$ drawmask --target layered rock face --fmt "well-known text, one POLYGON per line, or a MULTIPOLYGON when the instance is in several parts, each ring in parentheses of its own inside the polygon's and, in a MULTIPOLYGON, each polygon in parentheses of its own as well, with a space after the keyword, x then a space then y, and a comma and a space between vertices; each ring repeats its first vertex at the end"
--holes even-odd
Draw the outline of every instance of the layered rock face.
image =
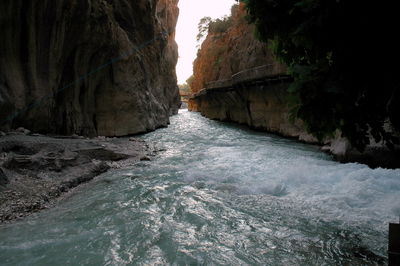
POLYGON ((168 124, 170 115, 177 112, 180 103, 175 71, 177 56, 177 46, 174 39, 176 22, 178 15, 177 0, 94 0, 82 1, 60 0, 27 1, 19 0, 5 0, 0 3, 0 92, 0 120, 2 129, 23 126, 37 132, 69 134, 119 136, 149 131, 168 124))

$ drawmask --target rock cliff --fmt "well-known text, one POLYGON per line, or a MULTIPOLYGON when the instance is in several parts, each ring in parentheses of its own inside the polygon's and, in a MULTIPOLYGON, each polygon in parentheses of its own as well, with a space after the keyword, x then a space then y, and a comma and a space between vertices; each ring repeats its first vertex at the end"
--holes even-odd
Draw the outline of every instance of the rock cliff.
POLYGON ((229 27, 223 32, 214 33, 210 32, 202 44, 201 48, 198 52, 197 58, 194 62, 193 67, 194 79, 190 89, 195 93, 206 87, 207 83, 218 80, 229 79, 234 74, 241 71, 267 64, 274 64, 285 73, 285 67, 276 61, 272 52, 265 44, 257 40, 254 35, 254 26, 248 24, 245 18, 246 12, 244 8, 244 4, 233 6, 229 27))
POLYGON ((177 112, 180 103, 175 71, 177 56, 177 46, 174 39, 176 23, 179 11, 177 7, 178 0, 89 0, 85 1, 57 0, 27 1, 19 0, 5 0, 0 3, 0 101, 0 120, 2 129, 23 126, 37 132, 68 134, 118 136, 148 131, 168 124, 170 115, 177 112))
POLYGON ((313 143, 318 143, 317 139, 306 132, 305 127, 302 121, 298 119, 293 121, 290 116, 290 107, 288 104, 289 95, 287 91, 289 83, 280 81, 272 84, 259 86, 250 88, 241 86, 234 89, 212 89, 206 90, 196 95, 192 102, 191 109, 194 111, 199 111, 208 118, 224 121, 231 121, 247 125, 255 129, 266 131, 278 134, 286 137, 297 138, 302 141, 313 143))
POLYGON ((190 87, 197 95, 189 101, 189 109, 193 111, 199 111, 208 118, 226 121, 232 121, 248 125, 254 128, 276 133, 290 137, 298 137, 303 140, 316 142, 316 139, 307 134, 303 124, 300 120, 292 122, 289 117, 289 110, 287 89, 290 82, 281 82, 254 86, 242 81, 251 75, 247 70, 259 67, 268 66, 272 69, 271 76, 286 75, 286 67, 278 62, 266 44, 257 40, 254 35, 254 27, 246 22, 245 18, 246 12, 243 3, 232 8, 232 13, 229 27, 223 33, 209 33, 198 52, 198 56, 194 63, 194 79, 190 87), (231 87, 226 88, 211 88, 213 81, 222 80, 222 87, 225 81, 230 82, 231 87), (239 75, 243 75, 237 80, 231 78, 239 75), (207 87, 209 89, 200 91, 207 87))

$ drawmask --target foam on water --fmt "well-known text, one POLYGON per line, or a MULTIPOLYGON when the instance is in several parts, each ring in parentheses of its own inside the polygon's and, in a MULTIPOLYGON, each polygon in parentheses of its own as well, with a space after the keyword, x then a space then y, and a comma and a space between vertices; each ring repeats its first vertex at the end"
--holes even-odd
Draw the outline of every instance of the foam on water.
POLYGON ((138 163, 135 167, 107 173, 85 188, 80 189, 67 201, 54 208, 22 222, 0 227, 0 264, 8 265, 23 264, 36 265, 73 264, 138 265, 170 264, 331 265, 343 264, 360 265, 374 265, 384 263, 386 259, 387 238, 387 223, 398 220, 400 196, 400 170, 372 169, 360 164, 339 164, 314 146, 297 143, 293 141, 231 125, 208 120, 195 113, 182 112, 173 118, 170 127, 142 136, 148 141, 166 150, 153 161, 138 163))

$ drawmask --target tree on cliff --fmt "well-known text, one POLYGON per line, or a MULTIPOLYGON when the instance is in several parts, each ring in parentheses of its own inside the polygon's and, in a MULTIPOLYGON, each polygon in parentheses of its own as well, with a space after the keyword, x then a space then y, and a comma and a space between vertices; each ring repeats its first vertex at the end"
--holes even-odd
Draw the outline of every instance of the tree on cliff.
POLYGON ((211 17, 207 17, 209 16, 201 18, 198 24, 198 34, 196 39, 199 44, 204 38, 207 34, 208 32, 209 24, 212 20, 211 17))
POLYGON ((382 3, 374 1, 361 2, 357 1, 323 0, 243 0, 246 4, 249 20, 256 25, 258 37, 264 40, 269 40, 278 58, 288 65, 290 74, 295 78, 290 90, 295 96, 294 114, 305 121, 310 132, 320 138, 332 133, 339 128, 352 144, 361 150, 369 143, 368 132, 378 141, 383 140, 390 147, 399 140, 385 130, 388 120, 398 131, 400 127, 400 100, 398 70, 391 63, 399 63, 399 52, 400 42, 394 37, 399 25, 394 1, 382 3))
MULTIPOLYGON (((197 42, 200 43, 206 37, 208 33, 215 34, 220 34, 226 32, 226 30, 230 27, 232 23, 232 19, 231 16, 225 16, 222 18, 218 18, 213 20, 209 17, 205 17, 201 18, 198 24, 198 29, 197 42)), ((232 9, 237 6, 238 5, 233 5, 232 9)))

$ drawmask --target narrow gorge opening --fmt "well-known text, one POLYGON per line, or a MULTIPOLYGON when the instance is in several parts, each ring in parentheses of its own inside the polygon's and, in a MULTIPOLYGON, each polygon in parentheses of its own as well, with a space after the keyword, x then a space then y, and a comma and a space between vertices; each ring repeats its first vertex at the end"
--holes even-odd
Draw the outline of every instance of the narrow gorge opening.
POLYGON ((187 85, 187 81, 190 80, 193 73, 193 63, 197 56, 197 53, 201 46, 202 42, 207 34, 207 30, 202 32, 203 36, 199 37, 200 31, 200 21, 205 18, 214 19, 214 20, 230 16, 232 6, 236 5, 238 1, 230 0, 214 1, 208 0, 203 2, 180 1, 178 5, 180 9, 180 14, 177 25, 176 32, 176 39, 179 49, 179 57, 177 65, 177 79, 179 85, 187 85))

